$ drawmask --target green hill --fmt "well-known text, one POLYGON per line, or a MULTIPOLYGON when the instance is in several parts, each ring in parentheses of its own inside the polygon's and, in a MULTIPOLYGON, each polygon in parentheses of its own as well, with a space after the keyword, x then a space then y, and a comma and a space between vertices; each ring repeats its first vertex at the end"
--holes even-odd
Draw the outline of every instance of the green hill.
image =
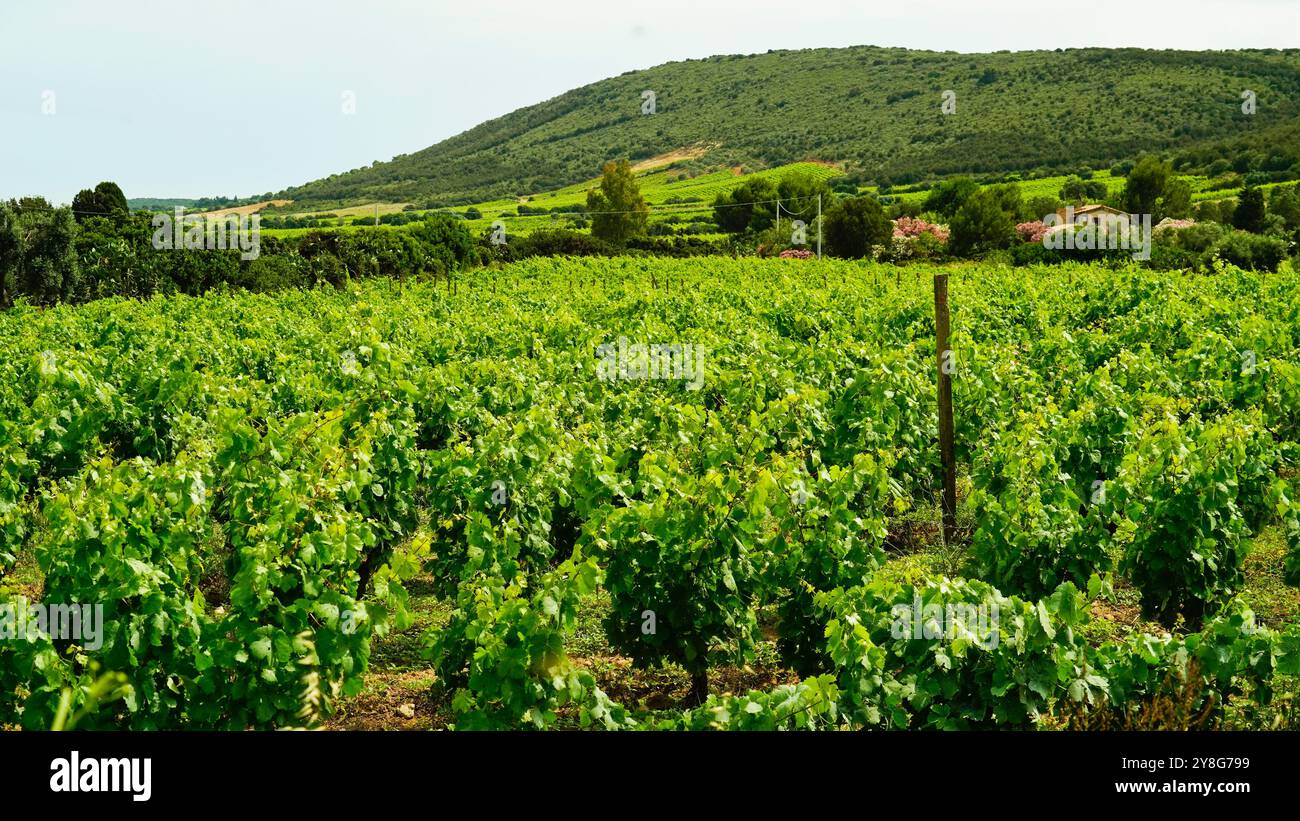
POLYGON ((1201 52, 1104 49, 959 54, 863 46, 716 57, 671 63, 597 82, 490 121, 424 150, 280 192, 300 204, 369 200, 454 205, 552 190, 591 178, 603 161, 623 156, 639 161, 675 152, 694 155, 674 165, 697 173, 736 165, 754 169, 807 160, 837 163, 862 183, 905 183, 945 174, 1069 169, 1084 165, 1102 166, 1152 150, 1174 157, 1181 171, 1203 172, 1216 160, 1230 163, 1247 154, 1249 170, 1294 167, 1300 154, 1300 49, 1201 52), (656 113, 642 115, 642 91, 655 91, 656 113), (1256 93, 1257 113, 1242 113, 1243 90, 1256 93), (955 91, 956 113, 941 112, 944 91, 955 91))

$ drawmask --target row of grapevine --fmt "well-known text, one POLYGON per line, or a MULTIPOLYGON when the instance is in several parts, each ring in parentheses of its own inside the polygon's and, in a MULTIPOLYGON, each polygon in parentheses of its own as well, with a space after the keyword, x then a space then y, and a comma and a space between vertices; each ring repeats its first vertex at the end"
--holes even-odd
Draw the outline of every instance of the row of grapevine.
POLYGON ((1300 577, 1300 524, 1286 479, 1300 454, 1299 296, 1293 274, 1262 279, 1229 268, 1209 278, 1071 265, 1042 271, 959 269, 952 282, 958 458, 968 475, 971 577, 898 584, 880 575, 891 533, 908 511, 933 504, 938 478, 930 274, 839 262, 542 258, 473 273, 452 292, 421 282, 368 282, 355 290, 97 302, 76 308, 16 309, 0 317, 0 569, 30 555, 39 568, 39 592, 0 577, 0 597, 105 604, 103 646, 45 637, 0 644, 0 723, 48 727, 69 692, 76 708, 89 703, 102 670, 126 674, 117 697, 84 721, 90 726, 227 728, 314 725, 363 685, 374 635, 410 626, 403 582, 424 573, 453 612, 424 642, 459 728, 547 727, 569 718, 600 727, 1022 726, 1054 705, 1147 698, 1173 673, 1199 676, 1214 693, 1267 700, 1272 675, 1300 673, 1296 630, 1263 630, 1234 599, 1252 533, 1277 519, 1294 547, 1285 572, 1300 577), (670 715, 640 715, 615 703, 565 650, 583 600, 599 589, 610 598, 604 633, 619 652, 640 666, 678 665, 691 675, 694 709, 670 715), (1132 581, 1150 614, 1191 632, 1089 645, 1085 590, 1112 572, 1132 581), (711 695, 710 669, 751 661, 762 615, 772 613, 781 660, 803 679, 765 693, 711 695), (996 641, 893 636, 896 606, 996 608, 996 641), (691 345, 701 377, 609 378, 599 370, 601 346, 623 339, 634 345, 691 345))

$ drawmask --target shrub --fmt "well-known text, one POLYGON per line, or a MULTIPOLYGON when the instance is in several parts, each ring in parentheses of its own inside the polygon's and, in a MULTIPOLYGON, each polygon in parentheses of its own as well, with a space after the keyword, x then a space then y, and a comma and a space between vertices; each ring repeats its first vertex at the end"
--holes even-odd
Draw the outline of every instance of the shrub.
POLYGON ((256 259, 251 261, 239 276, 238 285, 254 292, 267 292, 302 286, 308 282, 298 264, 302 258, 281 256, 260 256, 256 259))
POLYGON ((950 250, 957 255, 971 255, 1010 246, 1014 234, 1014 225, 1010 216, 1003 208, 997 195, 989 189, 983 189, 971 195, 953 217, 950 229, 950 250))
POLYGON ((1025 266, 1039 264, 1058 264, 1066 260, 1062 253, 1045 247, 1041 242, 1024 242, 1012 246, 1010 250, 1012 264, 1018 266, 1025 266))
POLYGON ((1060 199, 1075 204, 1102 201, 1108 196, 1108 190, 1106 184, 1101 181, 1085 180, 1078 176, 1071 176, 1060 190, 1059 195, 1060 199))
POLYGON ((724 232, 739 233, 747 230, 762 231, 772 225, 775 219, 775 200, 778 195, 777 185, 765 177, 754 177, 744 181, 732 191, 719 194, 713 204, 713 220, 724 232))
POLYGON ((1233 226, 1239 229, 1253 233, 1262 233, 1265 228, 1265 217, 1266 213, 1264 196, 1260 188, 1248 187, 1241 192, 1236 209, 1233 215, 1233 226))
POLYGON ((1148 262, 1149 267, 1155 270, 1193 270, 1203 267, 1204 256, 1194 251, 1175 246, 1153 243, 1150 260, 1148 262))
POLYGON ((653 255, 680 258, 711 255, 726 253, 727 249, 720 243, 693 236, 675 236, 658 238, 644 237, 634 238, 627 243, 625 250, 648 253, 653 255))
POLYGON ((1047 226, 1040 220, 1031 221, 1020 223, 1015 226, 1015 231, 1021 242, 1029 242, 1040 243, 1047 230, 1047 226))
POLYGON ((1286 242, 1276 237, 1253 234, 1242 231, 1233 231, 1220 239, 1212 249, 1212 255, 1245 270, 1275 272, 1282 260, 1286 258, 1287 248, 1286 242))
POLYGON ((562 229, 545 229, 536 231, 526 236, 512 238, 507 245, 509 258, 515 260, 540 256, 611 256, 617 251, 611 245, 590 235, 562 229))
POLYGON ((910 216, 902 216, 894 221, 893 236, 897 238, 904 237, 914 238, 924 234, 928 234, 940 242, 947 242, 950 232, 943 226, 927 222, 921 219, 910 216))
POLYGON ((1199 222, 1186 228, 1171 230, 1167 229, 1156 233, 1154 239, 1157 245, 1166 242, 1175 247, 1198 253, 1204 253, 1208 251, 1227 233, 1227 229, 1215 222, 1199 222))
POLYGON ((942 214, 951 217, 965 203, 967 199, 980 190, 978 183, 968 177, 959 177, 954 179, 942 182, 934 187, 927 196, 924 205, 924 211, 942 214))
POLYGON ((871 197, 866 196, 842 200, 827 211, 824 217, 825 224, 824 237, 827 251, 830 255, 845 258, 863 258, 869 254, 873 246, 887 247, 890 243, 893 228, 878 201, 871 197))

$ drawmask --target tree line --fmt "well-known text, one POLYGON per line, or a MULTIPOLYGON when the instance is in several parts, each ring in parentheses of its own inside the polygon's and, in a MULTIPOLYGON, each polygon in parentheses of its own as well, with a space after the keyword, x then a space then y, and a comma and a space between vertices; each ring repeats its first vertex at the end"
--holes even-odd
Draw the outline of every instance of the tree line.
POLYGON ((0 308, 22 300, 35 305, 82 302, 110 296, 144 298, 161 293, 197 294, 220 287, 265 290, 323 284, 340 285, 357 276, 441 276, 478 261, 475 240, 461 220, 434 214, 392 230, 358 228, 346 231, 315 231, 293 238, 261 237, 258 257, 244 260, 239 250, 162 249, 154 246, 153 212, 130 212, 119 187, 107 182, 79 193, 70 207, 55 207, 42 197, 26 197, 0 202, 0 308))

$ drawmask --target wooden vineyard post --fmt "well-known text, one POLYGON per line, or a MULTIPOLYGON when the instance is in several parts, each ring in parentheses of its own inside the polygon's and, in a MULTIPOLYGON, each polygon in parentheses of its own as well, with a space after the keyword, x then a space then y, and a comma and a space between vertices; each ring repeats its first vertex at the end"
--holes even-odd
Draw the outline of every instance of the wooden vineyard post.
POLYGON ((941 461, 943 470, 943 493, 942 506, 944 543, 949 547, 955 539, 956 483, 954 453, 954 430, 951 385, 951 376, 955 362, 950 346, 950 321, 948 297, 948 274, 935 274, 934 279, 934 293, 938 375, 938 407, 941 461))
POLYGON ((819 192, 817 196, 817 224, 818 228, 817 239, 817 258, 820 262, 822 258, 822 196, 819 192))

